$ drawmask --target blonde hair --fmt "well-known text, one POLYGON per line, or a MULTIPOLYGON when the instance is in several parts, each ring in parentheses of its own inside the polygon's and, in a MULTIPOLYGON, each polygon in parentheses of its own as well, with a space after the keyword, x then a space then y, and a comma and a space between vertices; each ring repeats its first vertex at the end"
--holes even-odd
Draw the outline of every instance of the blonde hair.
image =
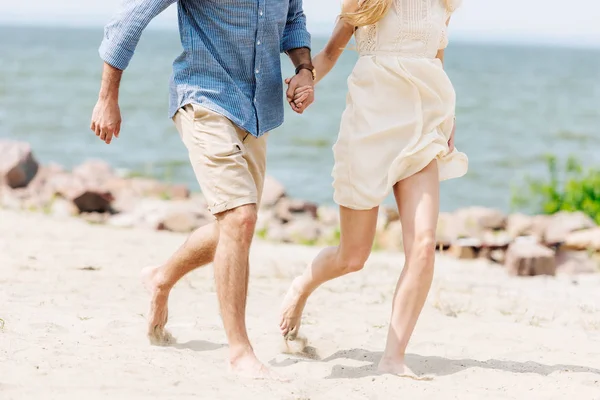
MULTIPOLYGON (((361 0, 357 10, 352 12, 347 12, 343 11, 340 16, 342 20, 356 27, 358 27, 375 24, 384 17, 390 8, 394 0, 361 0)), ((443 0, 444 3, 447 9, 450 9, 450 2, 453 0, 443 0)))

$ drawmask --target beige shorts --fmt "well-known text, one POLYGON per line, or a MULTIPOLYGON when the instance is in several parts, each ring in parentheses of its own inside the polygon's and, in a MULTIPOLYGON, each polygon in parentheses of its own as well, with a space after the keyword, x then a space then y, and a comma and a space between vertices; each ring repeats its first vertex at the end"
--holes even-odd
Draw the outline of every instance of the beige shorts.
POLYGON ((179 109, 173 119, 183 141, 188 150, 190 160, 201 189, 211 213, 218 214, 248 204, 259 204, 263 189, 266 166, 266 148, 267 138, 266 134, 258 138, 239 128, 224 116, 195 104, 190 104, 179 109))

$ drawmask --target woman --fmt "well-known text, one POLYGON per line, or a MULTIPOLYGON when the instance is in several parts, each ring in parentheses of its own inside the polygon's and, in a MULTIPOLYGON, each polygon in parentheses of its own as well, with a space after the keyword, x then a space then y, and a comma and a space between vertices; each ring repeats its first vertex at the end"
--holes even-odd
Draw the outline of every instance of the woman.
MULTIPOLYGON (((439 211, 439 181, 465 175, 468 165, 467 156, 454 149, 455 109, 455 95, 453 87, 443 68, 444 49, 447 45, 447 25, 460 0, 365 0, 358 4, 353 0, 344 0, 341 16, 325 49, 316 56, 313 62, 319 81, 330 71, 353 35, 356 39, 359 58, 348 80, 347 106, 342 116, 338 140, 333 148, 335 160, 333 171, 334 200, 340 205, 341 245, 323 250, 301 276, 294 280, 283 303, 280 326, 282 334, 289 340, 294 340, 300 327, 302 311, 310 294, 324 282, 349 273, 361 270, 371 251, 376 229, 378 207, 393 190, 403 229, 403 241, 406 261, 396 287, 386 347, 379 365, 379 371, 406 376, 415 376, 404 363, 405 351, 430 288, 433 276, 436 228, 439 211)), ((294 95, 295 103, 300 106, 310 88, 300 88, 294 95)))

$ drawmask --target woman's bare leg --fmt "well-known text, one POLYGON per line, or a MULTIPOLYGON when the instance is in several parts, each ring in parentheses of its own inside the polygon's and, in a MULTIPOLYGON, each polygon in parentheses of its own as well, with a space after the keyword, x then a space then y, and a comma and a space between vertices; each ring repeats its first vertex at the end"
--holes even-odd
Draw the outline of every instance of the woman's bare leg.
POLYGON ((301 276, 295 278, 282 304, 280 327, 282 335, 289 340, 294 340, 298 334, 303 310, 309 295, 318 287, 325 282, 349 273, 358 271, 362 269, 370 254, 375 234, 378 212, 378 207, 365 211, 361 211, 340 207, 340 245, 322 250, 301 276))
POLYGON ((418 173, 396 184, 394 190, 402 225, 406 259, 404 268, 397 285, 392 305, 392 312, 385 351, 379 365, 379 371, 405 376, 416 377, 405 364, 405 354, 407 346, 427 297, 433 278, 435 251, 435 235, 439 210, 439 182, 437 161, 433 160, 428 166, 418 173))

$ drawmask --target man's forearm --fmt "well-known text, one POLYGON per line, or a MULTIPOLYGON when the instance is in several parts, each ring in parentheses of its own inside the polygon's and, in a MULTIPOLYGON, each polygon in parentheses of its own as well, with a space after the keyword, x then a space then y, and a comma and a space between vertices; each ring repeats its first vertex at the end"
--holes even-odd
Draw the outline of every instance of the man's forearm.
POLYGON ((311 64, 312 62, 310 49, 305 47, 300 47, 302 48, 298 48, 290 50, 287 53, 295 67, 297 67, 302 64, 311 64))
POLYGON ((99 96, 102 99, 118 100, 119 91, 121 79, 123 71, 116 68, 112 66, 105 62, 103 69, 101 87, 100 91, 99 96))

